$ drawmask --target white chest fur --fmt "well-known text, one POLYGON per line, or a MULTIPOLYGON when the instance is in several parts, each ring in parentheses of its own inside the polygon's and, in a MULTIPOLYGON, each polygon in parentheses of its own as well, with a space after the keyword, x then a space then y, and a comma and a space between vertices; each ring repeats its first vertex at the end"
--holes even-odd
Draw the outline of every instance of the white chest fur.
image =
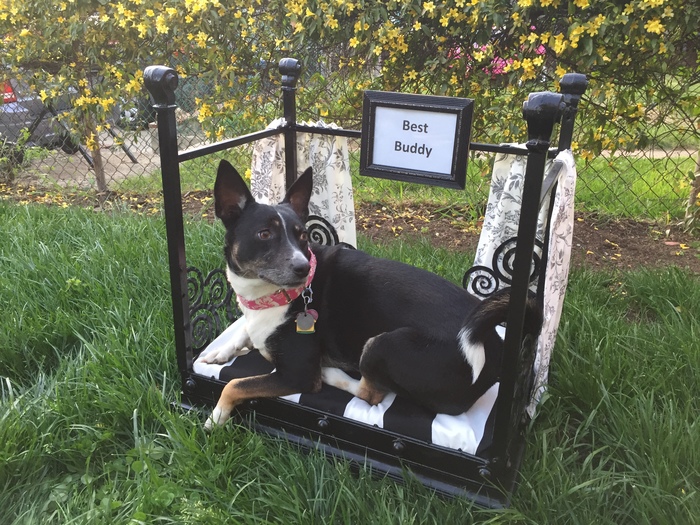
MULTIPOLYGON (((253 345, 266 359, 270 359, 269 351, 266 345, 267 338, 284 322, 289 305, 278 306, 261 309, 250 309, 243 306, 239 304, 246 320, 246 330, 253 345)), ((258 279, 250 279, 239 277, 228 268, 226 272, 228 280, 235 292, 249 300, 254 300, 265 295, 271 294, 277 290, 276 286, 258 279)))
POLYGON ((248 334, 253 345, 266 359, 270 360, 269 351, 265 343, 269 337, 284 321, 289 305, 276 307, 257 310, 248 309, 244 307, 242 308, 246 321, 246 326, 248 334))

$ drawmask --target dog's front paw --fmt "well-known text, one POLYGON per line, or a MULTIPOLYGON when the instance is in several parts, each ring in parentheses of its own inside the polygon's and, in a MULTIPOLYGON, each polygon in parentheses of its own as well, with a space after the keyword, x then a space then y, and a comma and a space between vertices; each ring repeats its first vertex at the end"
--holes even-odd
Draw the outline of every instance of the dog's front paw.
POLYGON ((238 349, 234 347, 227 348, 221 348, 209 352, 200 358, 201 362, 211 364, 225 364, 235 357, 244 355, 250 352, 250 348, 246 347, 238 349))
POLYGON ((205 431, 210 431, 216 426, 222 426, 230 417, 231 411, 226 411, 218 406, 214 408, 211 414, 207 419, 204 425, 205 431))

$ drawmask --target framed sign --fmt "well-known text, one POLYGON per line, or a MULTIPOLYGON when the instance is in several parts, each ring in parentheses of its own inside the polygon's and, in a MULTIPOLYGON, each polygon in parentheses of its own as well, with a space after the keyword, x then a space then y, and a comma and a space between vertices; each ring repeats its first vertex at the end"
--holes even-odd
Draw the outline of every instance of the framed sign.
POLYGON ((463 189, 465 184, 473 109, 473 99, 372 91, 364 91, 360 169, 361 175, 463 189))

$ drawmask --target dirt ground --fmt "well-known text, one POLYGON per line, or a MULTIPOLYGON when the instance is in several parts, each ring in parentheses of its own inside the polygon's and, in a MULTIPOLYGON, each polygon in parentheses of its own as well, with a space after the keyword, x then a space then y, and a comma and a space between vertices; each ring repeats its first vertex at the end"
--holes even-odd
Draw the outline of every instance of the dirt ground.
MULTIPOLYGON (((628 219, 604 219, 592 214, 576 214, 572 251, 572 266, 585 266, 592 269, 628 269, 642 267, 654 268, 672 266, 687 268, 700 275, 700 237, 684 233, 679 225, 662 226, 628 219)), ((380 207, 365 206, 360 211, 359 227, 372 239, 383 240, 404 236, 428 235, 433 246, 457 249, 476 249, 479 235, 479 225, 468 224, 456 214, 451 216, 439 215, 426 209, 408 209, 400 213, 392 212, 380 207)))
MULTIPOLYGON (((575 223, 572 256, 572 266, 583 266, 593 269, 622 270, 642 267, 653 268, 677 266, 700 274, 700 237, 685 233, 679 225, 659 225, 626 219, 604 219, 592 214, 577 214, 575 223)), ((370 238, 381 241, 427 237, 435 247, 464 250, 476 250, 481 225, 464 220, 469 215, 456 210, 446 212, 424 207, 405 207, 401 209, 390 209, 385 206, 365 204, 358 207, 357 229, 370 238)), ((38 202, 53 205, 77 205, 98 210, 126 207, 142 214, 154 214, 159 212, 161 205, 160 197, 112 193, 107 195, 81 194, 59 195, 0 184, 0 198, 23 202, 38 202)), ((192 192, 183 196, 183 210, 193 216, 213 220, 213 200, 210 192, 192 192)))

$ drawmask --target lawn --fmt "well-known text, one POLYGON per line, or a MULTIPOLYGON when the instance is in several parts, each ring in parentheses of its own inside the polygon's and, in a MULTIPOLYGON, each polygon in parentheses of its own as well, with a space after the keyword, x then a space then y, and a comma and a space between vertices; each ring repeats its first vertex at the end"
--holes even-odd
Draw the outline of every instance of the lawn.
MULTIPOLYGON (((468 501, 442 499, 413 481, 400 485, 348 467, 233 425, 206 435, 200 414, 173 410, 180 386, 174 355, 163 218, 0 202, 0 505, 3 524, 252 523, 313 524, 317 523, 438 524, 469 523, 694 524, 700 514, 700 398, 696 393, 700 378, 700 277, 675 269, 609 274, 578 270, 572 274, 551 371, 551 386, 529 433, 520 486, 508 511, 487 511, 472 507, 468 501)), ((362 247, 377 254, 404 259, 459 281, 469 258, 420 243, 362 247)), ((195 221, 187 225, 189 263, 220 265, 222 228, 195 221)))

